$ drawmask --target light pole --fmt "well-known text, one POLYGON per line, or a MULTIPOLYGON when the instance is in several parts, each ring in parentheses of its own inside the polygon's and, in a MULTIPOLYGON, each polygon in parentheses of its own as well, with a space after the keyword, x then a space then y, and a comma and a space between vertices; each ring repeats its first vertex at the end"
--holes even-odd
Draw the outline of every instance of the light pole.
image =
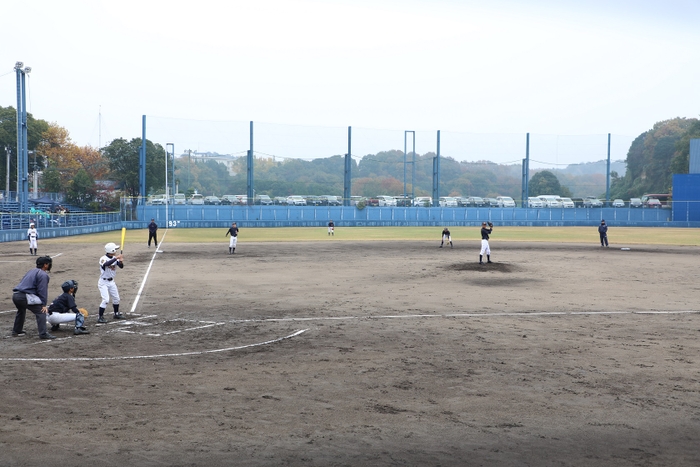
MULTIPOLYGON (((167 149, 170 147, 174 157, 174 144, 172 143, 166 143, 165 166, 165 200, 166 206, 165 211, 166 223, 168 219, 168 206, 169 202, 168 189, 168 161, 170 153, 167 149)), ((173 156, 173 161, 175 160, 173 156)))
POLYGON ((17 82, 17 146, 18 150, 17 179, 17 194, 20 207, 20 212, 28 212, 28 156, 27 133, 26 91, 26 75, 31 72, 31 67, 24 67, 24 63, 17 61, 15 67, 17 82))

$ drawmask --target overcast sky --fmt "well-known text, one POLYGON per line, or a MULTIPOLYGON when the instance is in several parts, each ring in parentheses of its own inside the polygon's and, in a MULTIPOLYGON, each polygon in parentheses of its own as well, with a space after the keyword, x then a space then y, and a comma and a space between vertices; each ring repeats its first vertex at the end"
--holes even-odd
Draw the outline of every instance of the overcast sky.
POLYGON ((147 115, 149 139, 162 144, 173 142, 178 153, 186 149, 234 153, 248 149, 249 121, 255 121, 255 152, 283 157, 323 157, 347 152, 347 127, 353 126, 353 154, 358 156, 383 150, 403 149, 407 129, 416 132, 418 154, 436 150, 437 130, 441 131, 441 153, 462 160, 520 161, 525 155, 525 133, 531 133, 531 158, 551 165, 600 160, 606 157, 608 132, 612 134, 612 159, 624 159, 630 142, 661 119, 700 116, 700 63, 698 59, 700 0, 278 0, 118 1, 35 0, 4 2, 0 9, 4 41, 0 51, 0 105, 16 107, 17 94, 14 64, 18 60, 33 68, 28 80, 28 109, 35 117, 65 126, 76 144, 97 146, 118 138, 141 137, 141 115, 147 115))

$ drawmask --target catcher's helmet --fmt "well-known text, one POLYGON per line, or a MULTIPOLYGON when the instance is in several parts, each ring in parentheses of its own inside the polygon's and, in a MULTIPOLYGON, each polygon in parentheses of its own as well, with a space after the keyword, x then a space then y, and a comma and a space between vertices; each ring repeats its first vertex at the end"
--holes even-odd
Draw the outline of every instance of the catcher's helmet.
POLYGON ((39 268, 43 268, 44 264, 48 264, 48 269, 46 270, 50 271, 52 266, 52 258, 49 256, 44 256, 36 259, 36 267, 39 268))
POLYGON ((109 254, 114 254, 119 249, 119 245, 110 242, 105 245, 105 252, 109 254))
POLYGON ((61 285, 62 290, 65 292, 69 292, 69 291, 72 287, 76 293, 78 289, 78 284, 76 280, 70 280, 65 282, 61 285))

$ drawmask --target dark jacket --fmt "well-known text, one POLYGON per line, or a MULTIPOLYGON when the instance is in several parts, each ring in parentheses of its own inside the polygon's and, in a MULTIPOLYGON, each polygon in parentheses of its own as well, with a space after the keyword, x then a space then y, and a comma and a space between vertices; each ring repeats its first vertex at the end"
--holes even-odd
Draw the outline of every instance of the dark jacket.
POLYGON ((13 290, 13 292, 18 292, 29 293, 39 296, 43 306, 47 304, 49 277, 47 273, 40 268, 35 268, 35 269, 28 271, 18 285, 13 290))

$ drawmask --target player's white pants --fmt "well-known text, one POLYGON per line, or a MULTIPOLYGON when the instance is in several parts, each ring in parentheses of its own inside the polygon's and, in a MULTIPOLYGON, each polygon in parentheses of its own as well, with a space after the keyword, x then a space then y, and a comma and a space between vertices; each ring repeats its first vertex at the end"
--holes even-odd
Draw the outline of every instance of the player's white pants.
POLYGON ((29 248, 32 249, 37 249, 37 239, 35 238, 30 238, 29 241, 29 248))
POLYGON ((446 242, 451 243, 451 236, 445 235, 443 235, 442 238, 442 242, 446 242))
POLYGON ((66 323, 70 322, 75 323, 76 319, 76 314, 71 312, 67 313, 58 313, 54 312, 54 313, 47 315, 47 322, 52 325, 57 324, 66 323))
POLYGON ((328 227, 328 233, 331 234, 334 232, 334 227, 328 227))
POLYGON ((481 248, 480 255, 485 255, 483 254, 490 255, 490 249, 488 241, 489 240, 483 239, 481 241, 481 248))
POLYGON ((236 248, 237 242, 237 236, 231 236, 230 239, 229 248, 236 248))
POLYGON ((117 286, 114 280, 110 281, 105 280, 101 278, 98 281, 98 287, 102 300, 99 308, 106 308, 111 296, 113 306, 114 305, 118 305, 120 302, 120 298, 117 286))

